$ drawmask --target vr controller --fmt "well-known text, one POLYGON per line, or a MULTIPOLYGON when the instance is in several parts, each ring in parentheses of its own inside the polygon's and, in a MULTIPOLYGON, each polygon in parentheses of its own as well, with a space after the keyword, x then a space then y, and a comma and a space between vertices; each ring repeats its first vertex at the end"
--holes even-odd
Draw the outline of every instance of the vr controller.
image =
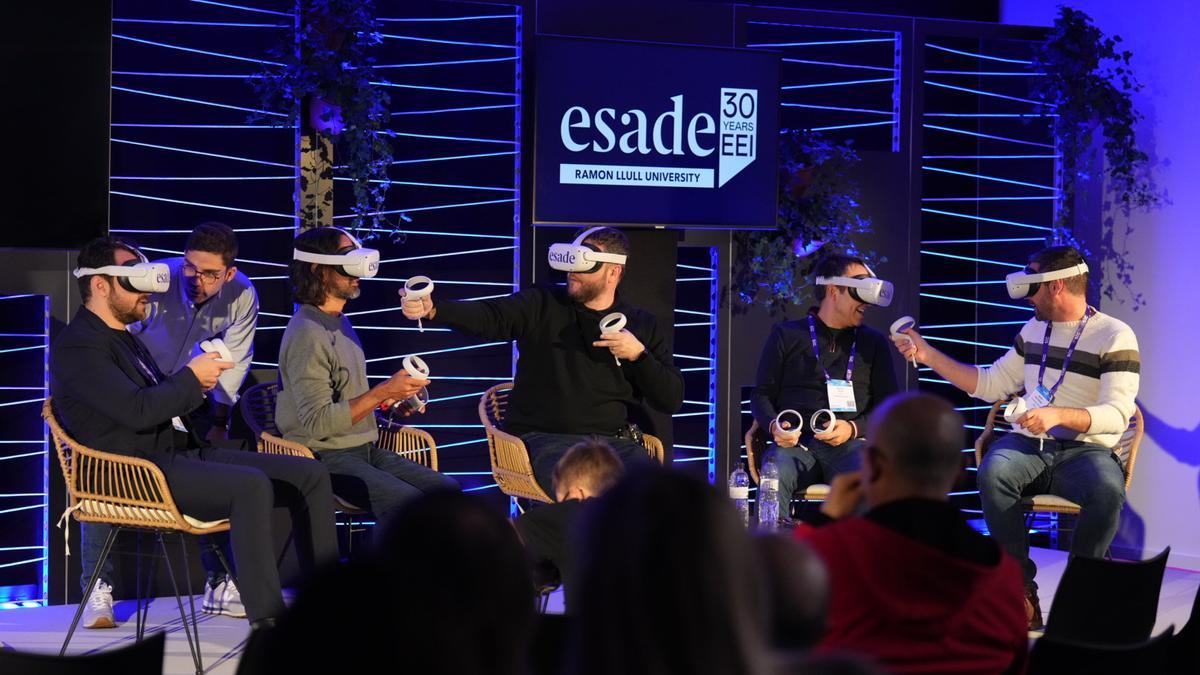
MULTIPOLYGON (((427 276, 415 276, 410 278, 404 283, 403 292, 404 300, 420 300, 432 294, 435 285, 432 279, 427 276)), ((419 331, 423 333, 423 327, 422 320, 417 318, 419 331)))
POLYGON ((213 338, 210 340, 205 340, 200 342, 199 346, 202 351, 206 353, 214 353, 218 354, 220 358, 218 360, 231 363, 235 361, 231 352, 221 338, 213 338))
MULTIPOLYGON (((903 340, 912 343, 912 338, 905 334, 905 331, 912 329, 917 324, 914 318, 906 315, 899 318, 890 327, 890 335, 896 340, 903 340)), ((914 353, 912 360, 913 368, 917 367, 917 364, 914 353)))
MULTIPOLYGON (((602 336, 618 333, 626 327, 627 323, 627 317, 622 313, 618 312, 614 312, 604 316, 600 321, 599 328, 602 336)), ((620 359, 614 355, 615 362, 620 366, 620 359)))

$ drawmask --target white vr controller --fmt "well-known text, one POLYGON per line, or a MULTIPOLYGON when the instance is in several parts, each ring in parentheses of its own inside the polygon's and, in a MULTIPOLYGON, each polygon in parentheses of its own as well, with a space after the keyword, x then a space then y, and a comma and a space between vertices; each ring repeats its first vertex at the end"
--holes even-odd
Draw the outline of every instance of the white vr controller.
POLYGON ((827 433, 833 430, 837 422, 837 418, 835 414, 832 410, 827 408, 814 412, 810 419, 810 427, 814 433, 819 434, 827 433), (824 425, 819 424, 822 417, 826 417, 824 425))
MULTIPOLYGON (((430 380, 430 368, 423 359, 415 355, 408 355, 402 361, 402 367, 413 379, 430 380)), ((427 389, 423 386, 417 393, 399 403, 410 410, 419 410, 429 401, 429 395, 427 389)))
POLYGON ((209 340, 200 341, 199 346, 202 351, 206 353, 214 353, 218 354, 220 358, 218 360, 226 362, 233 363, 234 359, 231 352, 221 338, 213 338, 209 340))
MULTIPOLYGON (((917 324, 914 318, 906 315, 899 318, 892 324, 889 331, 891 336, 894 340, 903 340, 912 343, 912 338, 905 334, 905 331, 912 329, 917 324)), ((913 368, 917 367, 915 352, 912 359, 913 368)))
POLYGON ((779 429, 791 433, 797 433, 803 429, 803 417, 799 412, 793 409, 787 409, 778 413, 774 421, 774 425, 779 429), (785 428, 784 426, 785 422, 791 426, 785 428))
MULTIPOLYGON (((600 321, 599 328, 602 335, 608 335, 618 333, 626 327, 627 323, 627 317, 622 313, 618 312, 614 312, 604 316, 600 321)), ((614 355, 615 362, 620 366, 620 359, 614 355)))
POLYGON ((1003 415, 1005 420, 1010 424, 1015 424, 1028 410, 1027 403, 1023 397, 1016 397, 1005 406, 1003 415))
MULTIPOLYGON (((410 278, 404 283, 403 292, 404 300, 420 300, 432 294, 435 285, 432 279, 427 276, 415 276, 410 278)), ((423 327, 422 320, 417 318, 419 331, 423 333, 423 327)))

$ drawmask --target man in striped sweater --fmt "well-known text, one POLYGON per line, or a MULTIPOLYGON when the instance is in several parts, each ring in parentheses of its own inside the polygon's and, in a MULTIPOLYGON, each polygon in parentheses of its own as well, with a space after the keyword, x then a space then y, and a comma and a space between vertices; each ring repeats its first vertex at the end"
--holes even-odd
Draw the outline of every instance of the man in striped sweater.
POLYGON ((1140 361, 1136 336, 1128 325, 1087 305, 1086 296, 1088 277, 1082 256, 1071 246, 1055 246, 1031 255, 1028 272, 1042 273, 1079 267, 1081 274, 1032 284, 1027 299, 1035 307, 1035 317, 1023 326, 1012 348, 990 366, 977 367, 958 362, 932 347, 913 330, 906 333, 911 340, 896 339, 897 347, 906 359, 915 358, 964 391, 988 402, 1021 393, 1029 409, 1014 421, 1013 432, 995 440, 979 468, 978 480, 985 519, 994 538, 1023 565, 1030 630, 1041 629, 1042 619, 1034 577, 1037 569, 1029 557, 1021 498, 1033 494, 1055 494, 1082 506, 1070 553, 1092 557, 1103 557, 1115 535, 1124 498, 1124 467, 1113 451, 1133 415, 1139 384, 1140 361))

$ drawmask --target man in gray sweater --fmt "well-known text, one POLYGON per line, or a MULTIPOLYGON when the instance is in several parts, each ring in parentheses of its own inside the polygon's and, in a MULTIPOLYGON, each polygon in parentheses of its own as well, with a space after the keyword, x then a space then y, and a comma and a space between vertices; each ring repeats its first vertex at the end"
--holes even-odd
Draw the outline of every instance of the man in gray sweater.
MULTIPOLYGON (((308 446, 329 469, 335 494, 349 502, 372 511, 382 525, 388 523, 402 504, 418 495, 440 489, 458 489, 457 481, 375 445, 379 434, 373 412, 380 404, 406 400, 429 383, 415 378, 403 370, 374 387, 369 386, 361 343, 343 310, 346 302, 359 296, 359 276, 374 276, 374 267, 293 260, 288 270, 294 298, 300 306, 285 330, 280 350, 281 389, 276 404, 276 424, 285 438, 308 446)), ((296 237, 294 257, 333 260, 364 249, 350 235, 337 228, 315 228, 296 237)))

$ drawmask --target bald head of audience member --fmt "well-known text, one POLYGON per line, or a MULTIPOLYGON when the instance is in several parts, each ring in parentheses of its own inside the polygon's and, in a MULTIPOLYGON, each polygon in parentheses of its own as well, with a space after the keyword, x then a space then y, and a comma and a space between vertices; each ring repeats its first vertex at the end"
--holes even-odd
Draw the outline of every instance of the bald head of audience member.
POLYGON ((946 399, 933 395, 909 393, 890 397, 872 417, 863 469, 863 491, 869 508, 894 500, 915 497, 945 500, 961 471, 964 436, 964 420, 946 399))
POLYGON ((603 441, 596 439, 589 439, 572 446, 563 456, 555 466, 552 477, 555 490, 555 499, 560 502, 570 499, 586 500, 601 495, 619 480, 623 472, 623 464, 613 449, 603 441))
POLYGON ((789 536, 766 535, 754 537, 754 541, 762 569, 769 609, 770 645, 782 651, 804 651, 813 647, 825 632, 830 600, 830 583, 829 574, 819 556, 806 545, 789 536))

